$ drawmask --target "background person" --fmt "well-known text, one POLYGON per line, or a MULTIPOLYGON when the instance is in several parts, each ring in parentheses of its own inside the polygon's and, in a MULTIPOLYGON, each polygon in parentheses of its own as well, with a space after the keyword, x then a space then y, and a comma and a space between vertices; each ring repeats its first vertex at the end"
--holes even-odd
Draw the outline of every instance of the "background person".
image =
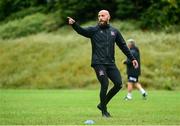
POLYGON ((138 62, 139 66, 136 70, 133 66, 133 65, 129 59, 128 59, 123 63, 126 64, 127 68, 128 81, 127 86, 128 93, 126 97, 125 96, 125 100, 131 100, 132 98, 132 94, 133 86, 135 86, 141 93, 144 99, 146 99, 147 95, 146 91, 144 90, 138 80, 140 75, 141 75, 141 69, 140 56, 140 52, 138 48, 135 44, 135 41, 133 39, 129 39, 128 41, 127 39, 128 45, 128 46, 132 55, 133 55, 138 62))

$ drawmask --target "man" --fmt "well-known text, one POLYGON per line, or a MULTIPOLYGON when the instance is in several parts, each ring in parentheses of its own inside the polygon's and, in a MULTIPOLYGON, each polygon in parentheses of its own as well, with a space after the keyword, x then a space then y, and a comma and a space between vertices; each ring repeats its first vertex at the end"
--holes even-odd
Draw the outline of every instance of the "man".
POLYGON ((120 73, 115 64, 114 52, 114 48, 115 42, 123 52, 131 61, 134 67, 138 67, 138 63, 132 55, 129 50, 123 38, 118 30, 109 25, 110 16, 109 12, 106 10, 101 10, 98 14, 98 18, 99 22, 98 22, 97 26, 85 28, 80 27, 76 22, 75 20, 70 17, 68 17, 68 23, 72 26, 75 31, 81 35, 82 35, 91 39, 92 51, 92 56, 91 65, 94 69, 96 73, 96 75, 101 85, 100 94, 100 102, 97 106, 99 110, 101 110, 103 118, 104 117, 109 117, 111 116, 109 112, 107 110, 107 105, 108 103, 117 92, 121 89, 122 85, 121 77, 120 73), (108 87, 109 81, 108 83, 108 78, 113 82, 114 86, 107 94, 108 87))
POLYGON ((141 73, 140 64, 140 53, 138 48, 135 44, 135 41, 133 39, 129 39, 128 41, 127 39, 129 50, 130 48, 130 51, 134 57, 135 57, 138 62, 139 66, 137 69, 134 69, 133 65, 129 59, 128 59, 123 63, 127 65, 127 69, 128 81, 127 85, 128 93, 126 97, 125 96, 125 100, 130 100, 132 99, 132 95, 131 93, 133 89, 133 85, 141 92, 144 99, 146 99, 147 95, 146 91, 143 89, 141 85, 138 81, 138 77, 139 77, 141 73))

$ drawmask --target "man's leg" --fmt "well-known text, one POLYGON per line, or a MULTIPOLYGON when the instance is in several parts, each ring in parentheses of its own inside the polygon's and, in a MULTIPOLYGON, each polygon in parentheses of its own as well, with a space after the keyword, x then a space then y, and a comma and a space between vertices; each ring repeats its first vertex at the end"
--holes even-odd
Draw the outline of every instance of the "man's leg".
POLYGON ((125 96, 125 100, 131 100, 132 98, 132 94, 131 93, 133 89, 133 83, 132 82, 128 82, 127 85, 128 93, 126 97, 125 96))
POLYGON ((138 83, 135 83, 136 88, 143 94, 145 93, 145 91, 142 87, 140 83, 136 82, 138 83))
POLYGON ((116 95, 116 94, 122 87, 122 83, 121 76, 119 71, 115 65, 108 67, 107 74, 109 78, 110 78, 114 85, 110 90, 106 96, 106 106, 110 100, 111 100, 114 95, 116 95))
POLYGON ((139 82, 138 82, 136 83, 135 84, 136 88, 140 91, 144 99, 145 98, 146 100, 147 94, 145 90, 144 90, 139 82))
POLYGON ((100 94, 100 103, 97 107, 102 111, 102 116, 109 117, 110 117, 110 115, 107 111, 106 103, 105 103, 107 91, 108 89, 108 83, 109 85, 108 78, 106 72, 106 68, 102 65, 97 65, 93 67, 95 68, 94 69, 96 73, 96 75, 101 85, 100 94))

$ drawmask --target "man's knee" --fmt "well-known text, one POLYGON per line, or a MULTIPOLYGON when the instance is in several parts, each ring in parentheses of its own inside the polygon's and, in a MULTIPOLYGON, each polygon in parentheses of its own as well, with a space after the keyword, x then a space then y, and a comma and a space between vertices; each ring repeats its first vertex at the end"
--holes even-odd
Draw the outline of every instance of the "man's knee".
POLYGON ((107 76, 103 75, 99 76, 98 78, 101 84, 102 83, 108 83, 108 79, 107 76))
POLYGON ((118 81, 114 83, 114 87, 118 90, 120 90, 122 87, 122 82, 120 81, 118 81))
POLYGON ((119 91, 122 87, 122 83, 115 83, 114 86, 115 90, 119 91))
POLYGON ((101 85, 101 87, 103 90, 107 90, 108 88, 108 82, 109 84, 107 77, 104 75, 100 75, 102 76, 98 76, 100 77, 98 78, 101 85))
POLYGON ((122 84, 118 84, 116 87, 118 91, 119 90, 122 88, 122 84))

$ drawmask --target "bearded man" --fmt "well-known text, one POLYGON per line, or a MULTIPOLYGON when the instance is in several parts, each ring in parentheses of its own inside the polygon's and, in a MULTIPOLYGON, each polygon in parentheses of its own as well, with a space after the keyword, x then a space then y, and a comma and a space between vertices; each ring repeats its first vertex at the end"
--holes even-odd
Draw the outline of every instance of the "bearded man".
POLYGON ((122 87, 122 81, 120 73, 115 63, 114 53, 115 47, 115 43, 127 57, 132 63, 135 68, 139 67, 138 66, 138 63, 133 56, 130 51, 126 44, 126 43, 122 36, 120 32, 109 24, 110 16, 109 12, 106 10, 100 10, 98 14, 98 24, 95 26, 91 27, 83 28, 79 25, 77 23, 73 18, 69 17, 68 18, 68 22, 78 34, 91 39, 92 51, 92 55, 91 66, 93 67, 96 74, 98 80, 99 80, 101 88, 100 89, 100 102, 97 106, 98 109, 102 112, 102 116, 107 118, 111 116, 107 109, 107 105, 111 99, 115 96, 122 87), (113 82, 114 86, 108 91, 109 79, 113 82))

